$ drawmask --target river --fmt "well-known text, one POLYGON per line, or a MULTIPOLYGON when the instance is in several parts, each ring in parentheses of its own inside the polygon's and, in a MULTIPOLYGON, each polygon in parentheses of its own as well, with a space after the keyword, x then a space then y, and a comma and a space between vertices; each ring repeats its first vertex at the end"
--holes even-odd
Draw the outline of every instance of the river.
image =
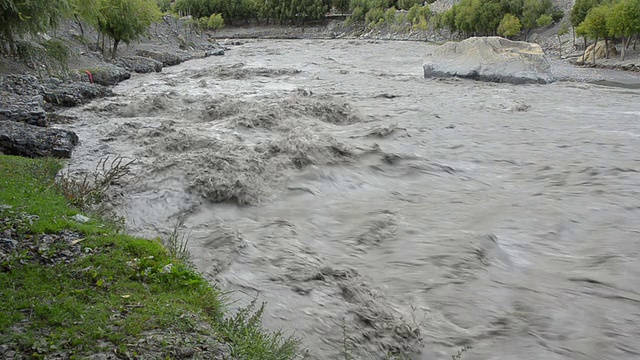
POLYGON ((113 88, 116 95, 66 112, 80 119, 69 126, 82 140, 70 163, 72 171, 91 170, 102 156, 136 158, 132 173, 119 187, 113 205, 131 233, 146 236, 166 236, 181 218, 193 262, 211 281, 244 304, 254 298, 266 302, 264 325, 301 337, 311 359, 381 359, 395 353, 409 354, 411 359, 449 359, 462 347, 471 346, 461 359, 636 359, 640 358, 640 90, 634 86, 610 86, 622 83, 640 83, 636 75, 572 68, 553 61, 554 69, 562 79, 577 77, 605 80, 596 84, 564 80, 547 85, 508 85, 456 79, 423 80, 421 64, 433 47, 424 43, 333 40, 253 40, 229 50, 225 56, 190 61, 155 74, 139 75, 113 88))

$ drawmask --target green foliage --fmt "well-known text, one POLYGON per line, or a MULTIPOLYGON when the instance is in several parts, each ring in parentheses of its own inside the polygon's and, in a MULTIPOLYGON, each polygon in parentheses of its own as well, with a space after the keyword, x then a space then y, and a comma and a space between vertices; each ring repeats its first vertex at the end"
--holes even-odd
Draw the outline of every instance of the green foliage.
POLYGON ((3 49, 6 43, 9 47, 10 52, 15 53, 15 39, 25 34, 33 34, 57 27, 61 19, 68 15, 70 11, 68 0, 26 1, 0 0, 0 43, 3 49))
POLYGON ((608 36, 609 32, 607 24, 607 19, 611 10, 611 7, 607 5, 601 5, 593 8, 589 11, 585 19, 576 29, 576 33, 592 39, 604 38, 608 36))
POLYGON ((559 10, 553 8, 551 0, 463 0, 449 10, 442 13, 438 23, 438 27, 445 27, 454 32, 460 31, 467 36, 477 35, 475 36, 502 34, 507 33, 512 34, 516 24, 512 17, 517 18, 520 25, 529 30, 538 26, 539 19, 544 23, 558 16, 559 10), (503 27, 499 30, 500 24, 504 21, 503 27), (507 14, 512 16, 505 19, 507 14))
POLYGON ((389 7, 389 0, 350 0, 349 9, 353 11, 360 6, 365 14, 371 9, 376 8, 385 9, 389 7))
POLYGON ((113 58, 117 56, 117 45, 122 41, 128 44, 132 41, 139 39, 145 32, 151 24, 160 18, 161 14, 159 9, 155 0, 100 0, 100 17, 98 21, 98 28, 100 32, 114 39, 113 58))
POLYGON ((397 17, 396 19, 397 12, 395 8, 396 7, 392 7, 388 9, 387 10, 384 15, 385 21, 390 25, 395 24, 397 21, 397 17))
POLYGON ((498 33, 508 38, 514 36, 520 32, 522 25, 517 17, 511 14, 507 13, 504 16, 499 25, 497 29, 498 33))
POLYGON ((124 354, 149 331, 180 335, 172 341, 198 342, 203 336, 225 344, 234 358, 275 360, 292 359, 298 352, 296 340, 278 333, 268 333, 262 327, 260 319, 263 309, 243 308, 236 315, 226 311, 224 295, 186 264, 169 253, 159 241, 136 238, 119 234, 108 224, 98 219, 81 224, 69 219, 78 213, 55 188, 54 177, 62 165, 58 160, 32 159, 0 155, 0 204, 13 206, 12 210, 0 210, 0 231, 4 232, 3 224, 9 223, 22 242, 29 242, 35 249, 40 247, 34 243, 42 233, 57 234, 64 230, 82 233, 81 243, 72 245, 63 240, 38 253, 13 252, 0 265, 0 331, 3 343, 13 347, 19 357, 48 358, 62 351, 81 359, 92 353, 114 350, 101 349, 102 344, 111 344, 124 354), (74 251, 74 246, 79 248, 69 262, 41 262, 34 257, 74 251))
POLYGON ((224 20, 221 14, 212 14, 209 18, 207 22, 207 25, 209 29, 213 30, 217 30, 223 27, 224 25, 224 20))
POLYGON ((156 0, 159 9, 164 13, 165 13, 171 10, 172 4, 172 0, 156 0))
POLYGON ((613 36, 620 36, 629 37, 640 32, 640 0, 621 0, 613 6, 607 15, 608 33, 613 36))
POLYGON ((552 5, 551 0, 524 0, 524 3, 521 22, 524 28, 527 29, 533 29, 538 26, 537 21, 541 16, 548 13, 552 9, 552 5))
POLYGON ((345 24, 348 26, 353 24, 357 22, 361 22, 364 21, 365 17, 365 12, 363 8, 361 7, 357 7, 352 10, 352 11, 351 15, 346 19, 345 24))
POLYGON ((383 9, 379 8, 372 8, 366 13, 365 18, 365 23, 368 27, 373 28, 380 24, 384 22, 385 17, 385 13, 383 9))
POLYGON ((50 40, 42 42, 41 45, 43 45, 48 56, 56 60, 62 64, 67 64, 70 56, 70 52, 69 47, 65 45, 62 41, 54 39, 50 39, 50 40))
POLYGON ((398 8, 402 10, 408 10, 414 6, 421 6, 423 2, 422 0, 398 0, 398 8))
POLYGON ((428 5, 423 6, 415 5, 409 9, 406 16, 406 20, 413 26, 417 25, 421 22, 427 22, 431 15, 430 9, 428 5))
POLYGON ((542 14, 536 21, 536 23, 538 27, 547 27, 551 25, 553 21, 553 20, 552 16, 547 14, 542 14))
POLYGON ((591 9, 601 4, 604 0, 576 0, 570 14, 570 19, 571 23, 574 27, 578 27, 584 20, 591 9))
POLYGON ((333 0, 331 5, 341 13, 343 14, 347 12, 349 9, 349 4, 350 0, 333 0))

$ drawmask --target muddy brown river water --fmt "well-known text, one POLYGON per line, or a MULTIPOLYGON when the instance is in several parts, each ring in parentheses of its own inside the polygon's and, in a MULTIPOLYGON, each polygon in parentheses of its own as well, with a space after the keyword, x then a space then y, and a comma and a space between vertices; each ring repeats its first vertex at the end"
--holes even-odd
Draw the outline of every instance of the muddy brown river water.
POLYGON ((461 359, 640 359, 640 124, 639 79, 633 75, 573 69, 554 62, 555 71, 562 78, 577 76, 601 81, 596 84, 572 81, 519 86, 452 79, 423 80, 421 63, 432 46, 417 42, 297 41, 255 41, 235 47, 224 56, 191 61, 155 74, 137 76, 113 89, 119 95, 68 111, 81 119, 70 126, 83 140, 70 163, 74 172, 93 168, 101 157, 118 155, 138 160, 131 176, 123 183, 113 209, 125 217, 130 232, 146 236, 165 236, 182 217, 194 264, 222 289, 232 290, 240 305, 254 298, 266 302, 265 325, 301 337, 311 359, 359 358, 380 359, 399 352, 416 359, 450 359, 463 346, 473 346, 461 359))

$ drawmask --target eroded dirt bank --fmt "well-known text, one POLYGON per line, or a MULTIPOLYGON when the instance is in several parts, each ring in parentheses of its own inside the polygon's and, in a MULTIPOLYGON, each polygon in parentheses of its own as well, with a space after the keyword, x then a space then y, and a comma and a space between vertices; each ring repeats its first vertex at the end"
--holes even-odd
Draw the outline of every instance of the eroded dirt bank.
MULTIPOLYGON (((549 85, 517 86, 454 80, 422 80, 421 60, 432 49, 423 43, 342 41, 250 41, 219 58, 194 60, 155 74, 138 76, 113 88, 116 95, 67 112, 80 120, 68 126, 82 139, 71 162, 72 170, 92 169, 101 157, 118 155, 138 159, 134 174, 124 186, 115 210, 126 217, 131 232, 152 236, 168 232, 184 216, 195 265, 221 287, 236 291, 246 301, 256 296, 269 303, 264 320, 271 329, 283 328, 304 338, 313 359, 337 358, 346 350, 358 358, 382 358, 393 352, 414 353, 417 359, 446 359, 464 345, 474 346, 463 359, 634 359, 640 355, 640 290, 638 286, 640 183, 638 89, 562 81, 549 85)), ((603 77, 610 84, 638 82, 634 75, 557 67, 559 77, 603 77)))

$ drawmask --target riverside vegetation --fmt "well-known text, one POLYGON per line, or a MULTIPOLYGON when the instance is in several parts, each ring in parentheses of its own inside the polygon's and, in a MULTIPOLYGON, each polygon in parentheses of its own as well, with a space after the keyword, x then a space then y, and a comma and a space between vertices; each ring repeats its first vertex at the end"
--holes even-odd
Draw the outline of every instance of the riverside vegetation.
MULTIPOLYGON (((261 0, 178 0, 174 2, 163 0, 59 0, 44 2, 20 2, 13 0, 0 0, 0 52, 13 55, 26 51, 16 40, 55 28, 65 19, 75 19, 83 30, 82 23, 94 27, 102 37, 113 39, 111 55, 116 58, 118 45, 122 42, 129 43, 141 38, 152 23, 159 20, 163 12, 192 16, 191 25, 202 30, 217 30, 227 23, 232 25, 251 22, 266 23, 295 24, 299 25, 324 19, 330 9, 348 15, 345 25, 364 24, 366 29, 387 26, 389 30, 400 25, 405 29, 408 24, 410 30, 435 31, 446 29, 452 37, 463 38, 474 36, 499 35, 510 38, 525 38, 534 28, 545 28, 557 23, 563 24, 557 30, 558 36, 566 34, 570 25, 575 29, 574 34, 584 37, 585 47, 588 39, 610 41, 618 38, 623 46, 620 59, 624 60, 625 52, 640 31, 640 0, 577 0, 568 17, 549 0, 463 0, 444 11, 435 13, 428 7, 432 0, 280 0, 273 1, 261 0)), ((69 57, 62 43, 48 40, 42 44, 56 58, 69 57)))
MULTIPOLYGON (((30 159, 0 155, 0 285, 3 289, 0 300, 0 358, 17 358, 54 356, 84 358, 90 354, 100 353, 128 357, 160 358, 196 355, 201 358, 281 359, 294 358, 299 352, 296 340, 279 333, 269 333, 263 330, 260 319, 262 307, 252 305, 233 314, 226 311, 225 295, 212 286, 185 261, 184 239, 176 232, 166 241, 166 247, 158 240, 141 239, 122 234, 117 223, 79 216, 79 209, 71 206, 69 200, 79 191, 69 191, 71 179, 55 177, 62 166, 61 161, 48 159, 30 159)), ((119 168, 102 178, 114 180, 113 176, 121 176, 124 166, 119 164, 119 168)), ((101 195, 94 186, 93 197, 101 195)))

